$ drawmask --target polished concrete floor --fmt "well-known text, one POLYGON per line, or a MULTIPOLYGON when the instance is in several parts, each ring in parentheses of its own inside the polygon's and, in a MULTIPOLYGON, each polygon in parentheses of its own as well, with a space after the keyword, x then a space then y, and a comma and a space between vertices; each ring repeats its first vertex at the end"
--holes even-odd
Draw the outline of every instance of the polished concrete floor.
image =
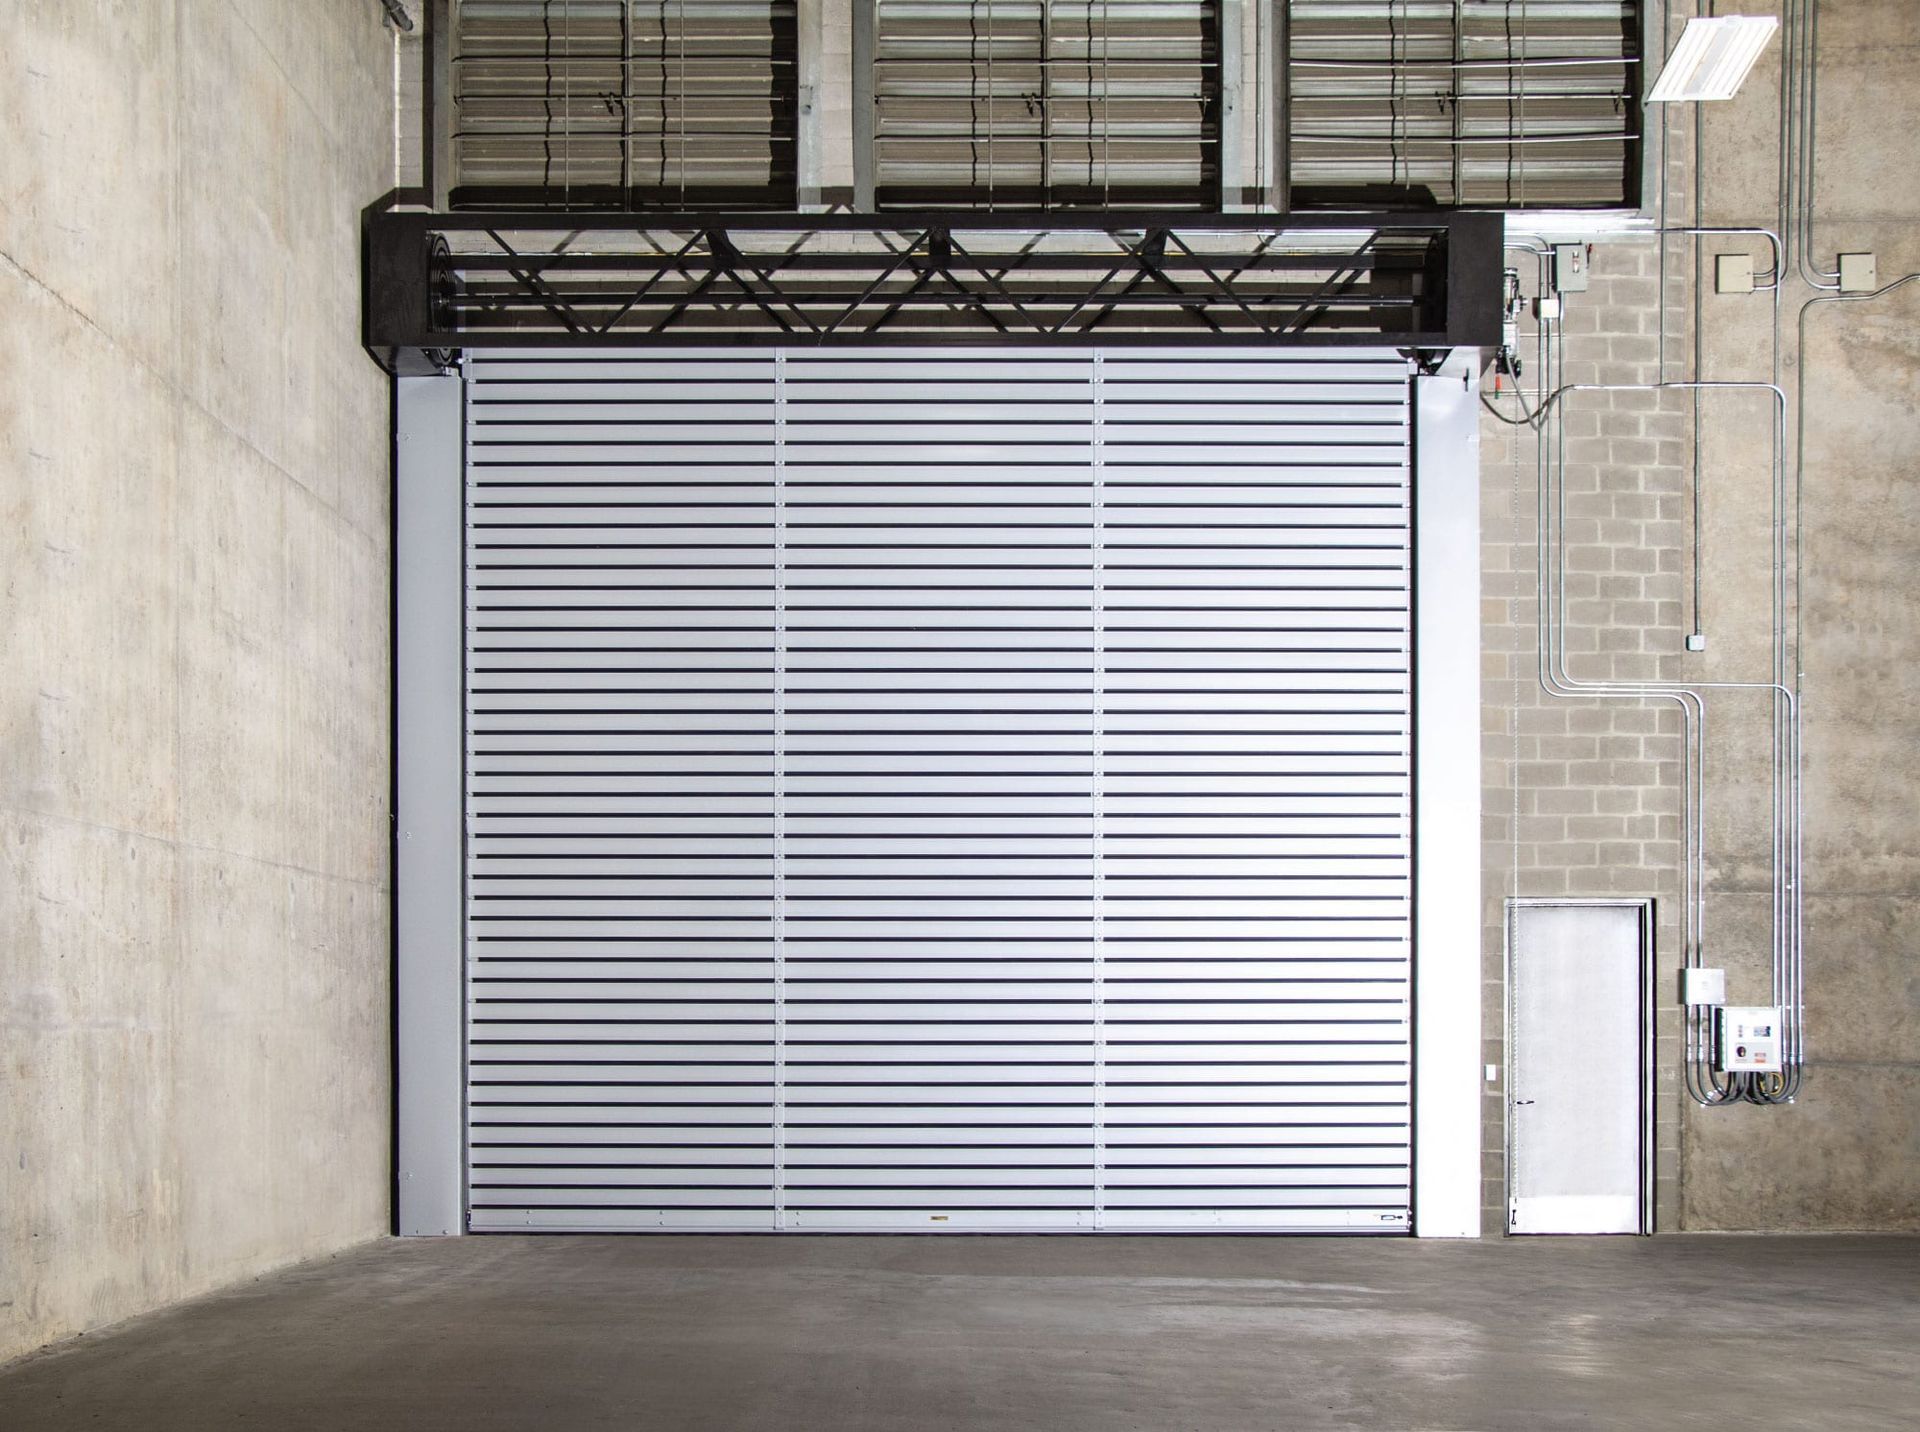
POLYGON ((482 1432, 498 1429, 1042 1429, 1478 1429, 1912 1429, 1920 1425, 1920 1238, 1684 1238, 1444 1243, 1311 1239, 489 1237, 377 1244, 89 1336, 0 1370, 0 1426, 9 1432, 363 1429, 482 1432))

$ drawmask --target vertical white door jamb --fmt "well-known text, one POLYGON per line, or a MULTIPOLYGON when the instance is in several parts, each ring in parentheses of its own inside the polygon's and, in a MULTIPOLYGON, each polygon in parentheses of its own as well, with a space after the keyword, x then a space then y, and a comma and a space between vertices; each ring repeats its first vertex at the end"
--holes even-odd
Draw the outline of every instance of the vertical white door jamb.
POLYGON ((1476 1237, 1480 1234, 1481 1088, 1479 499, 1478 351, 1459 348, 1435 375, 1415 378, 1414 703, 1415 742, 1414 919, 1414 1233, 1422 1237, 1476 1237))
POLYGON ((463 616, 463 379, 450 376, 396 378, 394 482, 395 520, 395 989, 396 1008, 397 1232, 403 1236, 453 1235, 464 1232, 463 1059, 463 616))

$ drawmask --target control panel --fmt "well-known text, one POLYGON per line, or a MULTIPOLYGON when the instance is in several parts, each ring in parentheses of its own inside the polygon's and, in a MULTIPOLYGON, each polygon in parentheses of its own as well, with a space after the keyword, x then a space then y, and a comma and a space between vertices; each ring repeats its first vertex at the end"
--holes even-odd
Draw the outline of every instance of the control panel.
POLYGON ((1727 1073, 1744 1072, 1777 1073, 1781 1068, 1781 1010, 1775 1007, 1724 1006, 1718 1012, 1717 1057, 1720 1070, 1727 1073))

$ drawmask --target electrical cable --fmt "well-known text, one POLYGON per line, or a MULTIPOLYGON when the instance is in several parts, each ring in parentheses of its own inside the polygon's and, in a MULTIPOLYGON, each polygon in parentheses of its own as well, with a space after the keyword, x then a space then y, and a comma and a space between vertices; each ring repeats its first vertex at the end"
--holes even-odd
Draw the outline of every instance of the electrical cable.
POLYGON ((1537 428, 1541 417, 1540 413, 1527 410, 1524 397, 1516 388, 1515 396, 1524 416, 1520 418, 1509 418, 1495 407, 1483 391, 1480 395, 1481 404, 1486 411, 1497 420, 1510 426, 1537 428))

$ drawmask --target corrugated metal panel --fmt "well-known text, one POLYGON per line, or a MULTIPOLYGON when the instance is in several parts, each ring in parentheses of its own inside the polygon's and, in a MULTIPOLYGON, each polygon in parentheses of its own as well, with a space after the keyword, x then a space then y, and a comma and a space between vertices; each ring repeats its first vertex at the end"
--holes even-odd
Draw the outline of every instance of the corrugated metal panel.
POLYGON ((876 0, 873 88, 876 201, 879 208, 1144 206, 1209 209, 1218 208, 1221 86, 1218 0, 876 0))
POLYGON ((1288 12, 1289 153, 1293 201, 1298 205, 1402 204, 1537 208, 1621 206, 1638 196, 1639 0, 1290 0, 1288 12))
POLYGON ((789 979, 787 1221, 797 1227, 1090 1227, 1095 1198, 1092 895, 1091 387, 1085 355, 928 358, 908 355, 789 356, 785 470, 786 958, 789 979))
POLYGON ((797 60, 794 0, 461 0, 456 7, 454 78, 454 208, 793 207, 795 195, 797 60))
POLYGON ((768 1228, 773 1217, 773 1113, 775 1105, 774 770, 775 531, 772 356, 667 355, 604 362, 475 360, 469 406, 468 645, 470 1226, 768 1228))
POLYGON ((1393 355, 1179 360, 1111 353, 1101 362, 1099 819, 1105 1227, 1404 1227, 1409 1204, 1408 929, 1410 894, 1409 383, 1405 361, 1393 355))
POLYGON ((1409 1201, 1409 367, 1396 354, 846 352, 716 357, 709 351, 630 357, 476 357, 469 370, 472 1227, 944 1229, 1405 1228, 1409 1201))

